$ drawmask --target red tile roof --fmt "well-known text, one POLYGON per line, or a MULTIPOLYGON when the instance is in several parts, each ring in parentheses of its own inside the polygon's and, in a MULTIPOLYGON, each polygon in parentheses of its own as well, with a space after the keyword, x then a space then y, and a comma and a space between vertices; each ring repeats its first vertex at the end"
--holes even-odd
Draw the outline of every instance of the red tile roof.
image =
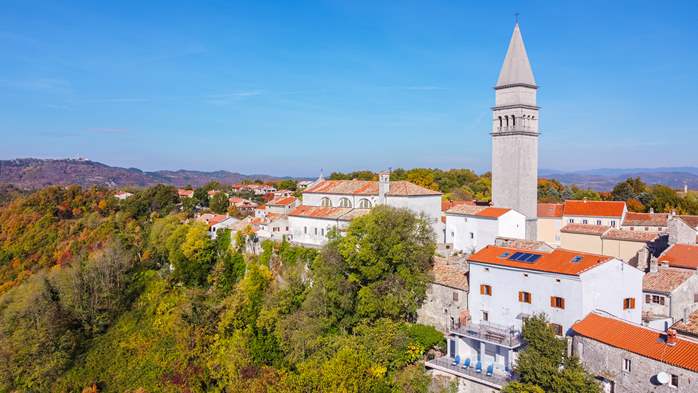
POLYGON ((665 233, 659 232, 653 232, 635 231, 616 229, 611 229, 603 234, 602 237, 603 239, 616 240, 626 241, 643 242, 651 242, 657 239, 658 237, 663 235, 665 233))
POLYGON ((283 206, 287 206, 295 203, 297 199, 296 197, 291 196, 287 197, 283 197, 275 199, 267 203, 270 205, 283 206))
POLYGON ((627 212, 623 222, 623 226, 655 226, 666 227, 667 225, 669 214, 667 213, 647 213, 627 212))
POLYGON ((678 217, 680 218, 688 225, 693 228, 698 228, 698 216, 694 215, 682 215, 678 217))
MULTIPOLYGON (((363 195, 378 195, 379 191, 379 183, 376 181, 350 180, 325 180, 314 185, 305 190, 304 193, 340 194, 363 195)), ((442 195, 440 192, 431 190, 414 184, 407 181, 390 181, 388 195, 396 196, 442 195)))
POLYGON ((467 215, 472 216, 487 218, 498 218, 512 209, 480 206, 461 204, 462 205, 457 205, 449 209, 446 213, 451 214, 467 215))
POLYGON ((559 232, 568 233, 586 234, 593 235, 601 235, 610 229, 610 227, 601 225, 581 224, 568 224, 559 230, 561 231, 559 232))
POLYGON ((667 263, 672 267, 677 267, 691 269, 698 269, 698 245, 674 244, 662 253, 658 259, 658 263, 667 263))
POLYGON ((443 263, 435 263, 432 271, 434 283, 466 291, 468 290, 468 284, 467 269, 460 265, 443 263))
POLYGON ((696 273, 685 269, 667 268, 661 268, 656 272, 646 273, 643 277, 643 291, 648 291, 670 293, 685 282, 696 273))
POLYGON ((549 272, 567 275, 579 275, 584 272, 601 264, 612 259, 611 257, 574 251, 558 248, 549 253, 545 252, 504 247, 500 247, 489 245, 468 257, 468 261, 504 266, 522 269, 549 272), (535 262, 525 262, 509 260, 508 257, 516 252, 523 252, 542 256, 535 262), (571 261, 576 257, 582 257, 576 262, 571 261))
POLYGON ((538 203, 537 214, 538 217, 548 218, 561 217, 563 216, 563 204, 559 203, 538 203))
POLYGON ((673 325, 672 328, 673 328, 680 332, 684 334, 688 334, 698 336, 698 310, 691 313, 688 317, 686 321, 682 320, 673 325))
POLYGON ((572 328, 576 334, 586 337, 613 347, 621 349, 652 359, 678 367, 698 372, 698 343, 677 337, 676 346, 670 346, 665 343, 665 334, 661 332, 592 311, 581 321, 574 324, 572 328))
POLYGON ((289 216, 293 216, 311 218, 331 219, 336 220, 349 221, 354 218, 368 213, 370 209, 358 209, 334 207, 330 207, 312 206, 302 205, 293 209, 289 214, 289 216))
POLYGON ((178 190, 178 196, 183 197, 192 197, 194 193, 194 191, 193 190, 179 189, 178 190))
POLYGON ((600 201, 578 200, 565 200, 563 210, 565 216, 579 216, 602 217, 622 217, 626 204, 622 201, 600 201))
POLYGON ((456 201, 446 200, 442 200, 441 210, 444 212, 455 206, 462 205, 472 205, 472 206, 476 205, 475 201, 458 200, 456 201))

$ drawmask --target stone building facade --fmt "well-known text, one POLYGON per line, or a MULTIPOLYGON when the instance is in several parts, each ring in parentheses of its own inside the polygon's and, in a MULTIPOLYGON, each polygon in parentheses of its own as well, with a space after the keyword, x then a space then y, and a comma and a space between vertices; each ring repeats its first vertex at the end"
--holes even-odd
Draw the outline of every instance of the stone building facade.
POLYGON ((427 297, 417 313, 417 322, 433 326, 440 331, 446 333, 455 326, 461 323, 467 317, 468 303, 468 268, 464 257, 452 257, 448 258, 434 257, 434 265, 432 271, 432 281, 427 288, 427 297))
POLYGON ((675 336, 671 341, 666 333, 618 320, 600 313, 592 313, 575 325, 571 352, 580 359, 585 368, 601 382, 605 392, 614 393, 640 393, 644 392, 665 393, 698 392, 698 342, 675 336))

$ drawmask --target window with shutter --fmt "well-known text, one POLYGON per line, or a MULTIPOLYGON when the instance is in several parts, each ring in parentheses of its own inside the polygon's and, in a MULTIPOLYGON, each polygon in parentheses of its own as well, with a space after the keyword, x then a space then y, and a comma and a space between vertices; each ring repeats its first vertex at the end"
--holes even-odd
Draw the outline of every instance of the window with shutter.
POLYGON ((565 299, 560 297, 556 297, 554 296, 552 297, 551 298, 551 307, 555 308, 564 309, 565 307, 565 299))

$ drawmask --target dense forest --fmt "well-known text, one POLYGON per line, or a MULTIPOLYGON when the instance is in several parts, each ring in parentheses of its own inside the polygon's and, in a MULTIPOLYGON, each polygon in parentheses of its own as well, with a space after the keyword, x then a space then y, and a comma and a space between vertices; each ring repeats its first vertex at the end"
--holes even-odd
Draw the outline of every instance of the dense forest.
POLYGON ((420 362, 427 351, 444 347, 443 335, 431 328, 413 323, 418 304, 423 300, 428 279, 427 272, 435 248, 427 223, 406 211, 382 207, 353 222, 345 236, 334 235, 328 245, 319 251, 285 244, 263 243, 260 255, 245 255, 241 248, 252 239, 222 231, 213 241, 204 225, 188 221, 179 210, 176 189, 160 185, 141 190, 125 201, 115 200, 109 190, 53 187, 11 198, 0 209, 0 391, 69 392, 130 392, 279 391, 283 392, 334 391, 425 392, 431 381, 420 362))

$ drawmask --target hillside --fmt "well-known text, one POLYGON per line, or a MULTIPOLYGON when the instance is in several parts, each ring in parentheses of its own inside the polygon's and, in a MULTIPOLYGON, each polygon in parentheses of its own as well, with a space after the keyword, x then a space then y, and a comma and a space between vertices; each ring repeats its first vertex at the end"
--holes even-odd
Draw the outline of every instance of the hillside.
POLYGON ((140 169, 115 167, 89 160, 71 159, 43 159, 25 158, 27 159, 0 160, 0 184, 12 184, 20 188, 35 189, 51 185, 64 185, 75 184, 83 186, 103 185, 113 187, 135 186, 144 187, 162 183, 177 186, 191 185, 197 187, 214 180, 223 183, 232 184, 246 179, 277 180, 281 178, 265 175, 245 175, 238 173, 226 171, 209 172, 185 170, 170 171, 166 170, 150 172, 141 171, 140 169))
POLYGON ((665 185, 674 189, 683 189, 684 185, 688 185, 689 189, 698 189, 698 168, 692 167, 678 167, 674 168, 655 168, 601 169, 567 172, 563 172, 551 170, 541 170, 539 175, 546 178, 555 179, 566 185, 575 185, 581 188, 590 189, 597 191, 609 191, 618 183, 623 181, 628 178, 636 178, 638 177, 648 184, 660 184, 665 185))

